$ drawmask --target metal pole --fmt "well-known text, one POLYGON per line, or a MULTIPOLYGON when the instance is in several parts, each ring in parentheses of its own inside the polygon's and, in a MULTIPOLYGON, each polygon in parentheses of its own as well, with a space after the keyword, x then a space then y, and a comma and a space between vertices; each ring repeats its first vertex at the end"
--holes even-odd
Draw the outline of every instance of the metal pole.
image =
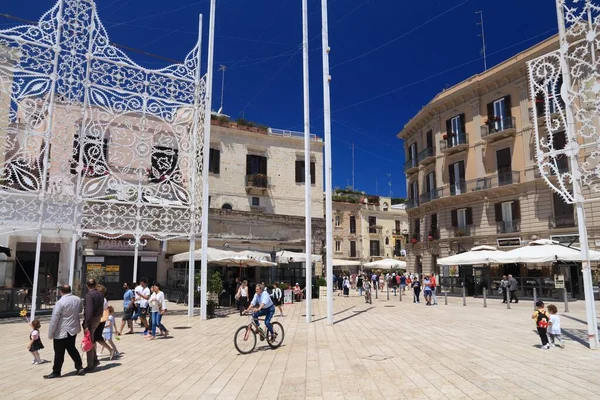
MULTIPOLYGON (((211 0, 209 24, 209 33, 208 54, 206 80, 205 107, 203 136, 203 147, 202 186, 201 232, 201 247, 202 251, 201 266, 201 298, 200 302, 201 312, 201 320, 207 320, 207 270, 208 266, 207 259, 208 237, 209 185, 209 156, 211 121, 210 117, 211 111, 212 88, 213 78, 213 69, 215 25, 215 13, 216 9, 215 0, 211 0)), ((188 300, 192 302, 193 298, 188 300)))
POLYGON ((483 288, 483 307, 486 308, 487 308, 487 288, 483 288))
POLYGON ((137 276, 138 266, 139 243, 139 239, 136 235, 135 239, 134 250, 134 257, 133 276, 133 282, 138 282, 137 276))
POLYGON ((402 302, 402 299, 403 291, 401 286, 398 290, 399 292, 399 301, 402 302))
MULTIPOLYGON (((563 99, 565 102, 567 143, 571 148, 571 153, 569 154, 571 179, 574 200, 576 204, 578 224, 579 239, 582 255, 582 271, 585 297, 588 337, 590 349, 597 350, 600 345, 598 337, 597 321, 593 291, 591 270, 589 254, 589 247, 584 208, 584 197, 581 189, 581 185, 580 181, 581 177, 577 158, 578 154, 575 149, 577 145, 577 139, 574 134, 575 128, 573 109, 573 105, 568 95, 563 99)), ((568 88, 572 88, 570 69, 567 58, 568 46, 564 17, 564 0, 556 0, 559 37, 560 60, 563 80, 563 87, 568 88)))
POLYGON ((537 295, 537 291, 535 287, 533 289, 533 309, 536 310, 537 295))
POLYGON ((312 203, 311 199, 312 195, 312 190, 310 172, 311 149, 310 126, 309 93, 309 61, 308 57, 309 53, 308 48, 308 11, 307 0, 302 0, 303 56, 303 86, 304 108, 304 143, 305 191, 305 255, 306 259, 305 266, 306 288, 306 322, 311 323, 312 307, 311 295, 312 289, 312 253, 311 249, 312 241, 312 226, 311 209, 312 203))
MULTIPOLYGON (((191 137, 191 147, 192 153, 190 157, 190 191, 191 196, 190 203, 190 213, 191 217, 189 245, 188 272, 188 317, 193 317, 194 313, 195 286, 195 244, 197 231, 196 194, 197 163, 198 141, 198 123, 200 114, 199 103, 201 80, 201 64, 202 42, 202 29, 203 17, 201 13, 199 16, 198 39, 196 47, 197 48, 196 87, 194 102, 194 118, 193 129, 191 137)), ((204 155, 208 157, 209 152, 204 151, 204 155)))
POLYGON ((376 299, 378 299, 378 284, 376 284, 375 287, 376 299))
POLYGON ((466 293, 465 288, 463 283, 462 289, 463 305, 464 306, 466 306, 466 293))
POLYGON ((326 208, 325 216, 326 222, 326 261, 327 297, 327 324, 333 325, 333 284, 332 280, 333 274, 333 237, 332 233, 333 229, 332 222, 332 158, 331 125, 330 90, 329 60, 328 29, 328 23, 327 0, 322 0, 321 4, 322 12, 322 47, 323 69, 323 86, 324 108, 324 129, 325 151, 325 176, 326 208))
POLYGON ((387 294, 387 300, 389 300, 389 282, 386 282, 387 294))
POLYGON ((567 313, 569 312, 568 299, 568 295, 566 287, 564 289, 563 287, 563 292, 564 308, 564 312, 567 313))
POLYGON ((75 260, 76 256, 77 243, 78 239, 78 235, 77 233, 73 233, 71 241, 70 251, 69 268, 69 273, 68 282, 69 286, 73 287, 74 279, 75 260))
POLYGON ((35 315, 37 303, 37 294, 39 275, 39 268, 41 252, 42 236, 41 230, 37 235, 36 247, 35 262, 32 293, 31 304, 30 320, 35 319, 35 315))
POLYGON ((444 297, 445 305, 448 305, 448 303, 447 290, 444 290, 444 297))

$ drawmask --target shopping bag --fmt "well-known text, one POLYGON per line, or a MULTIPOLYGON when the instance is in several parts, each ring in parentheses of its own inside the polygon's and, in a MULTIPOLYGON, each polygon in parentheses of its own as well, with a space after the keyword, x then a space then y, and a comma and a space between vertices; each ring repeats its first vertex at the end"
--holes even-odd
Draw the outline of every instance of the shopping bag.
POLYGON ((91 334, 90 330, 86 331, 82 339, 81 346, 81 348, 83 352, 87 352, 91 350, 93 346, 91 335, 91 334))

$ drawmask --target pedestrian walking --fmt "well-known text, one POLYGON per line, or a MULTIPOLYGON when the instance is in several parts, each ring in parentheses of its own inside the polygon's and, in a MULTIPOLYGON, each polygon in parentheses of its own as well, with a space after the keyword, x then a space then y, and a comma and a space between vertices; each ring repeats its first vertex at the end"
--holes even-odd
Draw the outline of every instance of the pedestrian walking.
POLYGON ((558 346, 563 349, 565 348, 565 343, 562 337, 560 323, 560 317, 557 315, 558 311, 557 307, 551 303, 547 308, 550 315, 549 324, 547 331, 549 341, 551 346, 558 346), (558 341, 558 343, 555 342, 558 341))
POLYGON ((147 318, 148 316, 148 301, 151 294, 150 290, 147 286, 147 281, 145 277, 140 280, 140 285, 137 286, 135 290, 135 297, 138 310, 136 314, 133 317, 134 322, 139 316, 142 325, 145 329, 143 333, 145 335, 147 335, 150 328, 147 318))
POLYGON ((347 276, 345 277, 344 278, 343 293, 345 297, 349 297, 350 285, 351 287, 350 282, 347 276))
POLYGON ((361 273, 357 278, 357 284, 359 296, 362 296, 363 292, 363 276, 361 273))
POLYGON ((430 280, 428 276, 429 275, 424 275, 423 283, 424 295, 427 307, 431 305, 432 291, 430 284, 430 280))
POLYGON ((104 344, 101 350, 101 355, 105 347, 109 352, 111 361, 115 357, 121 356, 117 348, 113 341, 113 329, 115 326, 114 308, 109 305, 107 309, 109 314, 103 330, 103 336, 104 344))
POLYGON ((123 297, 123 313, 120 330, 115 326, 114 329, 117 335, 121 335, 126 324, 130 330, 125 334, 133 334, 134 332, 132 319, 135 308, 134 294, 126 281, 123 285, 123 289, 125 290, 123 297))
POLYGON ((374 271, 371 276, 371 282, 372 280, 373 288, 376 289, 377 287, 378 277, 376 273, 374 271))
POLYGON ((382 274, 380 274, 379 277, 379 290, 382 291, 383 291, 385 282, 385 276, 382 274))
POLYGON ((65 351, 67 351, 73 362, 77 375, 82 375, 85 373, 80 354, 76 346, 76 340, 77 336, 81 331, 80 318, 79 314, 81 309, 81 299, 71 293, 71 287, 68 285, 64 285, 60 287, 61 298, 55 303, 48 329, 48 338, 53 341, 54 355, 54 361, 51 374, 44 375, 44 379, 51 379, 61 377, 61 373, 64 360, 65 351))
POLYGON ((430 278, 430 286, 432 290, 432 304, 434 305, 438 305, 437 300, 436 292, 437 288, 437 282, 435 274, 432 274, 430 278))
POLYGON ((414 293, 413 302, 416 303, 420 303, 420 298, 421 286, 419 281, 418 280, 414 280, 412 283, 413 293, 414 293))
POLYGON ((407 279, 405 275, 403 273, 400 277, 400 287, 403 293, 404 291, 405 293, 407 283, 407 279))
POLYGON ((517 289, 518 284, 516 279, 510 274, 508 276, 508 284, 510 296, 510 300, 508 301, 512 302, 514 300, 515 303, 518 303, 518 299, 516 295, 517 289))
MULTIPOLYGON (((110 357, 112 359, 114 355, 111 347, 109 346, 104 338, 104 334, 105 328, 110 316, 109 310, 109 306, 108 302, 106 298, 106 289, 103 285, 97 284, 97 289, 103 296, 103 311, 100 323, 96 329, 93 334, 94 342, 99 344, 102 346, 101 351, 105 348, 109 351, 110 357)), ((101 355, 97 353, 96 355, 97 359, 101 355)), ((111 331, 111 338, 112 336, 112 329, 111 331)))
POLYGON ((542 345, 542 349, 550 349, 547 333, 547 329, 549 325, 550 318, 548 314, 544 308, 544 303, 541 301, 537 301, 536 306, 537 308, 532 315, 532 319, 534 320, 542 345))
POLYGON ((277 283, 275 282, 273 285, 273 291, 271 295, 272 296, 274 305, 275 305, 276 309, 279 309, 280 313, 280 317, 283 317, 282 301, 283 297, 281 289, 279 288, 277 283))
POLYGON ((97 285, 95 279, 89 279, 86 284, 88 291, 85 297, 84 317, 84 321, 83 325, 85 333, 89 333, 94 344, 87 353, 87 365, 85 369, 86 373, 92 371, 99 363, 96 354, 96 348, 94 334, 100 323, 103 313, 104 296, 96 288, 97 285))
POLYGON ((508 289, 509 285, 507 276, 505 275, 503 275, 500 284, 500 291, 503 296, 503 302, 501 303, 507 303, 508 299, 507 300, 508 293, 508 289))
POLYGON ((34 358, 31 365, 39 365, 45 361, 40 358, 39 351, 44 348, 40 336, 40 331, 41 323, 37 318, 31 321, 30 325, 32 329, 29 336, 29 342, 27 347, 28 351, 32 354, 34 358))
POLYGON ((155 283, 152 288, 153 293, 150 298, 149 302, 151 314, 152 326, 151 334, 147 338, 150 340, 154 340, 156 337, 156 328, 158 327, 162 336, 164 337, 168 336, 169 332, 162 323, 162 319, 163 315, 167 312, 167 306, 164 294, 161 290, 159 283, 155 283))
POLYGON ((243 311, 247 309, 248 307, 248 284, 247 280, 244 280, 239 287, 237 292, 235 296, 236 301, 238 305, 238 309, 240 316, 242 315, 243 311))

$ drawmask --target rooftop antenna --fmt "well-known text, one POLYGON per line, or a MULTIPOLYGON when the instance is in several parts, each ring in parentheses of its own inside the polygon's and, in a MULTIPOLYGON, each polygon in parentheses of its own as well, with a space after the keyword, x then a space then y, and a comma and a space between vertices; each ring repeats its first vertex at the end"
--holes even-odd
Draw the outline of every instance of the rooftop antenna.
POLYGON ((224 93, 224 88, 225 72, 227 68, 225 65, 220 65, 218 71, 222 71, 222 81, 221 94, 220 107, 217 113, 220 115, 223 109, 224 93))
POLYGON ((355 188, 355 145, 353 142, 351 147, 352 153, 352 189, 354 192, 355 188))
POLYGON ((480 15, 480 22, 475 24, 481 26, 481 34, 477 35, 480 36, 482 40, 482 45, 481 52, 483 56, 484 66, 484 71, 487 71, 487 61, 486 52, 485 37, 484 28, 483 15, 483 11, 478 11, 475 13, 480 15))
POLYGON ((388 183, 389 189, 389 197, 391 198, 393 197, 392 188, 392 175, 393 174, 389 173, 385 175, 387 175, 389 179, 388 183))

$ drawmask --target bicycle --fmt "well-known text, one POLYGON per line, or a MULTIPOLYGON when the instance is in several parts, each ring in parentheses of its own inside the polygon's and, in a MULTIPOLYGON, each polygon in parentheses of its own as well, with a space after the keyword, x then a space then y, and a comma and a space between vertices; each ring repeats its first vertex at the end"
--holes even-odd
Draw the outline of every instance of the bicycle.
MULTIPOLYGON (((282 325, 278 322, 272 322, 273 330, 275 337, 272 337, 272 335, 261 327, 255 324, 251 313, 244 313, 249 315, 250 320, 248 324, 238 328, 234 336, 234 344, 237 350, 242 354, 248 354, 255 350, 257 342, 257 335, 259 336, 261 341, 266 340, 268 345, 273 349, 278 348, 283 343, 284 337, 284 330, 282 325)), ((264 319, 259 319, 259 321, 264 321, 264 319)))

